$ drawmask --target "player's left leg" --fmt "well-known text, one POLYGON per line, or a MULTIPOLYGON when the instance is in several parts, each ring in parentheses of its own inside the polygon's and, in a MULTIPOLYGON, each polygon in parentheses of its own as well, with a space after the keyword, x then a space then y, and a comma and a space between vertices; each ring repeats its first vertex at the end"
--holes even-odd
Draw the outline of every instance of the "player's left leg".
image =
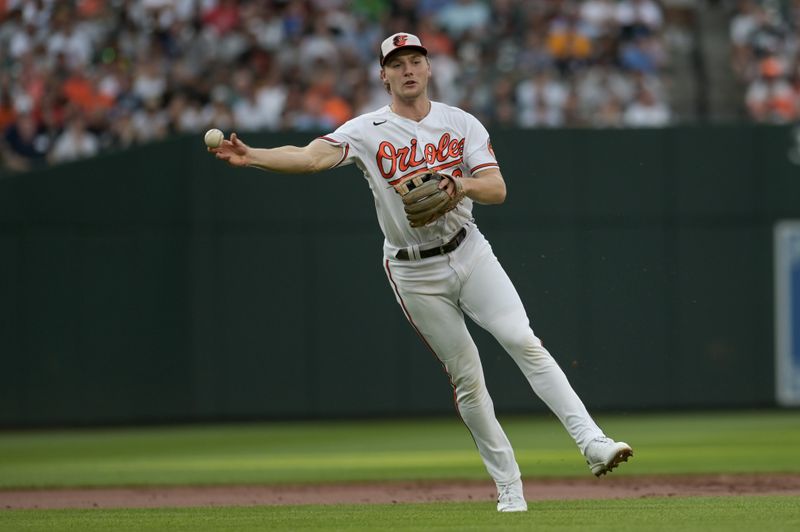
POLYGON ((597 477, 606 474, 633 454, 630 446, 623 442, 616 442, 606 437, 591 417, 582 402, 569 383, 564 373, 530 328, 528 317, 516 290, 485 239, 478 232, 464 251, 472 254, 472 269, 465 278, 460 299, 463 310, 497 339, 520 367, 534 391, 547 405, 561 421, 584 455, 591 470, 597 477))
POLYGON ((592 441, 603 436, 603 432, 595 423, 582 402, 569 383, 564 373, 530 328, 528 317, 515 288, 482 235, 476 230, 461 247, 453 253, 453 260, 464 265, 463 275, 464 279, 460 300, 461 307, 477 324, 491 333, 512 357, 524 374, 534 391, 559 419, 584 454, 592 441))

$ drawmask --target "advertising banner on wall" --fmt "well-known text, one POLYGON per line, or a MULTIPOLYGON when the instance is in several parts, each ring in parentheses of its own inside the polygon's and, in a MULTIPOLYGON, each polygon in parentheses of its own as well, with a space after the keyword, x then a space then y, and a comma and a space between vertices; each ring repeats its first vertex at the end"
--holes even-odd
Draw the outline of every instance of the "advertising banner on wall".
POLYGON ((800 221, 783 221, 776 224, 774 233, 775 273, 775 297, 776 345, 776 397, 778 404, 785 406, 800 406, 800 221))

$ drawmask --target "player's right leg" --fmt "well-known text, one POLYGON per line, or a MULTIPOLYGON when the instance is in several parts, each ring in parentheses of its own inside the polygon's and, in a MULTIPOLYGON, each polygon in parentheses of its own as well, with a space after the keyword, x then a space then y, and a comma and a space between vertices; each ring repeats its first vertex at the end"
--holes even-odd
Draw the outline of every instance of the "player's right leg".
POLYGON ((408 320, 426 345, 440 361, 449 377, 455 394, 457 409, 473 438, 489 474, 499 486, 511 485, 519 481, 520 474, 511 445, 495 416, 494 407, 486 386, 478 351, 465 325, 462 311, 456 303, 461 284, 456 275, 450 270, 446 257, 441 256, 410 264, 397 261, 385 261, 385 269, 396 298, 408 320))

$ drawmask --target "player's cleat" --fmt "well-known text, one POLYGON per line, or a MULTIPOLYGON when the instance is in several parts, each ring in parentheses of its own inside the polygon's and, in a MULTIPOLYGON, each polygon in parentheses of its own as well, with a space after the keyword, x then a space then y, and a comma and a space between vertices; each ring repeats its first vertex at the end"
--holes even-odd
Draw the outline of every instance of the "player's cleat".
POLYGON ((606 437, 602 437, 594 440, 588 445, 585 455, 587 463, 595 476, 599 477, 609 472, 618 466, 621 462, 627 462, 628 458, 634 455, 632 449, 627 443, 622 442, 618 442, 606 437))
POLYGON ((498 492, 497 512, 522 512, 527 511, 528 507, 523 495, 522 482, 519 480, 509 484, 497 484, 498 492))

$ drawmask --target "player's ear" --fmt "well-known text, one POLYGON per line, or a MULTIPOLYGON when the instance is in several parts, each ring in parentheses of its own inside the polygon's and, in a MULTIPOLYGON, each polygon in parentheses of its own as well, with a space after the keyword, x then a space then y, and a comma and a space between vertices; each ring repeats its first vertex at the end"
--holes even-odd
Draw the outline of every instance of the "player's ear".
POLYGON ((383 67, 382 67, 379 74, 383 85, 385 89, 388 94, 391 94, 391 90, 390 85, 387 80, 385 75, 385 71, 383 67))

